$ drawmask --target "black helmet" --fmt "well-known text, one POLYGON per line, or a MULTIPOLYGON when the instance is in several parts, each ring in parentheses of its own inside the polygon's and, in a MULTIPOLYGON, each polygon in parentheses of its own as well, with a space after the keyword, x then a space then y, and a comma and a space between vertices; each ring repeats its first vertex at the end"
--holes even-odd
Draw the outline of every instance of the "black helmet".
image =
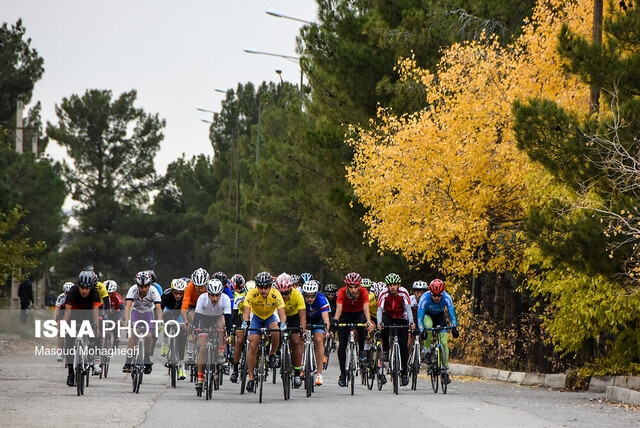
POLYGON ((81 287, 94 287, 97 285, 98 279, 96 275, 93 271, 86 270, 81 272, 78 276, 77 281, 77 285, 81 287))
POLYGON ((334 293, 338 291, 338 288, 336 284, 330 283, 328 284, 326 284, 325 287, 324 291, 327 293, 334 293))
POLYGON ((222 286, 226 286, 227 282, 228 279, 226 274, 220 271, 214 273, 211 278, 216 279, 217 279, 224 285, 222 286))
POLYGON ((256 286, 262 288, 272 287, 275 281, 274 280, 273 276, 268 272, 260 272, 255 278, 256 286))

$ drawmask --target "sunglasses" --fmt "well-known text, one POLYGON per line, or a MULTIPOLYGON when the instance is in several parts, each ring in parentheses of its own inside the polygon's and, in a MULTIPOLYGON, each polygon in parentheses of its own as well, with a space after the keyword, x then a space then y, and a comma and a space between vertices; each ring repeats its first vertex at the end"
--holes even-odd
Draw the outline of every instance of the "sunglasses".
POLYGON ((432 297, 436 298, 440 298, 444 295, 440 294, 432 294, 432 297))
POLYGON ((291 294, 291 290, 285 292, 281 292, 281 295, 284 296, 289 295, 291 294))
POLYGON ((316 294, 305 294, 304 297, 306 299, 314 299, 316 296, 316 294))
POLYGON ((260 289, 264 290, 272 288, 271 286, 257 286, 258 289, 260 289))

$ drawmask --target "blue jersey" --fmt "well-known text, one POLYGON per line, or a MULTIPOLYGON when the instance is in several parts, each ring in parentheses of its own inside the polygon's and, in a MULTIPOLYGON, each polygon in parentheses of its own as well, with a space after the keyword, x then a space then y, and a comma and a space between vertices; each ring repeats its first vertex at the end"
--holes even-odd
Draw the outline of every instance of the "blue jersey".
POLYGON ((445 308, 448 310, 450 321, 453 326, 457 326, 457 321, 453 304, 451 297, 447 292, 443 292, 443 296, 438 304, 431 299, 431 291, 424 293, 420 299, 418 305, 418 325, 420 330, 422 331, 424 327, 423 322, 424 315, 432 315, 443 312, 445 308))
POLYGON ((230 298, 231 302, 231 306, 233 309, 234 303, 234 298, 235 298, 233 290, 233 284, 228 280, 226 285, 224 287, 223 292, 230 298))
POLYGON ((326 297, 322 293, 318 293, 314 302, 310 305, 305 299, 306 310, 308 318, 315 318, 321 315, 322 312, 330 312, 330 306, 328 301, 326 297))

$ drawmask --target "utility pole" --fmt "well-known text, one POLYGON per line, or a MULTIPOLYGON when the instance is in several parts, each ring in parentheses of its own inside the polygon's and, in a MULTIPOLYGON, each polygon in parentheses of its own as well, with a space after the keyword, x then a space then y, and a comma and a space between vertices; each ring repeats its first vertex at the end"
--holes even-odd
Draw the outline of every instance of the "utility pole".
MULTIPOLYGON (((602 33, 603 11, 603 0, 594 0, 593 17, 592 42, 595 45, 602 46, 602 33)), ((600 87, 596 83, 592 83, 590 90, 590 115, 597 114, 599 110, 600 87)))
POLYGON ((16 118, 16 152, 22 155, 23 151, 23 116, 24 104, 21 99, 18 99, 17 105, 16 118))

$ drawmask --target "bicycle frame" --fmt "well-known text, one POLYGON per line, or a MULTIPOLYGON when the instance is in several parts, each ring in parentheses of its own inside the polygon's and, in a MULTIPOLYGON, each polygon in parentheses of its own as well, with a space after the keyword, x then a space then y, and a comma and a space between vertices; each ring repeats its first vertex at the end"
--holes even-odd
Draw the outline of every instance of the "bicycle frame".
POLYGON ((358 375, 359 368, 357 354, 357 345, 355 341, 355 329, 359 327, 366 327, 367 325, 363 323, 338 323, 337 327, 346 327, 350 329, 349 334, 349 340, 346 357, 346 365, 347 381, 351 383, 350 388, 351 395, 354 395, 354 388, 355 380, 358 375))
POLYGON ((399 392, 399 374, 403 369, 401 359, 398 335, 398 329, 406 329, 410 327, 407 325, 384 325, 384 329, 389 329, 392 336, 392 341, 389 345, 390 350, 389 359, 389 366, 388 370, 392 377, 393 385, 393 392, 397 395, 399 392))
POLYGON ((89 369, 90 366, 88 358, 88 342, 85 336, 83 335, 79 337, 76 337, 74 345, 74 353, 73 366, 77 391, 77 395, 79 396, 84 394, 85 380, 88 387, 89 369))
POLYGON ((429 363, 429 371, 431 378, 432 388, 437 394, 439 382, 442 386, 442 391, 445 395, 447 388, 446 377, 448 369, 444 361, 444 348, 440 339, 440 334, 454 328, 450 326, 448 327, 443 327, 425 328, 424 330, 433 331, 433 339, 430 347, 431 355, 431 360, 429 363))
MULTIPOLYGON (((267 376, 266 357, 267 340, 269 339, 268 333, 273 332, 280 332, 280 329, 270 329, 266 327, 263 327, 259 329, 247 329, 247 332, 255 331, 260 332, 260 340, 256 357, 256 364, 254 370, 254 379, 258 386, 259 392, 259 403, 262 403, 263 384, 267 376)), ((249 335, 246 335, 247 341, 249 335)))

